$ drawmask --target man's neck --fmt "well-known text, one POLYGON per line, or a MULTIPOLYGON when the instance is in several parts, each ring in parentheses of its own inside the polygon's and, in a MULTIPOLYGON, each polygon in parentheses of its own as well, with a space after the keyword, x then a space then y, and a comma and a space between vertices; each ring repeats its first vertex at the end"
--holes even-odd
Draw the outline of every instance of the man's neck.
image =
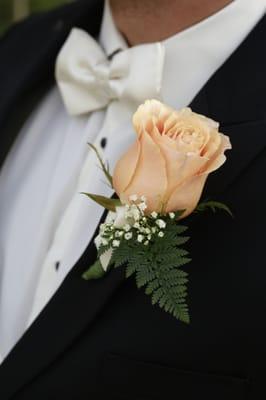
POLYGON ((233 1, 231 0, 154 0, 110 0, 113 17, 117 27, 127 41, 130 46, 143 43, 154 42, 163 40, 189 27, 215 13, 233 1))

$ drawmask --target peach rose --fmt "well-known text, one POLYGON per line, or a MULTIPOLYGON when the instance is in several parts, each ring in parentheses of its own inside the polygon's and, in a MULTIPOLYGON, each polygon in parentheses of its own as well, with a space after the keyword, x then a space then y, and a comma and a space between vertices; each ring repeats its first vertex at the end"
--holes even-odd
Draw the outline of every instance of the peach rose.
POLYGON ((231 149, 230 139, 218 131, 219 123, 195 113, 189 108, 176 111, 156 100, 148 100, 138 108, 133 117, 133 124, 137 134, 137 140, 116 164, 113 179, 113 185, 116 192, 123 203, 129 203, 129 197, 134 194, 146 197, 148 207, 146 211, 168 212, 180 210, 186 210, 183 217, 191 213, 198 204, 208 175, 219 168, 226 160, 224 153, 226 149, 231 149))

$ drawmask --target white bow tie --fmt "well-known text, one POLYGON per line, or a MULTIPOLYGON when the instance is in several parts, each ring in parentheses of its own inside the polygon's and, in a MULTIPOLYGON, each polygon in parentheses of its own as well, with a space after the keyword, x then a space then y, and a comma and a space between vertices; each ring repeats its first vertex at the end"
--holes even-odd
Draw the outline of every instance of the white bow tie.
POLYGON ((139 45, 116 53, 110 61, 98 43, 88 34, 82 30, 74 28, 62 48, 58 56, 56 64, 56 78, 66 107, 70 115, 78 115, 90 112, 99 109, 104 108, 113 100, 122 100, 126 102, 139 104, 149 98, 160 98, 164 60, 164 46, 160 43, 139 45))

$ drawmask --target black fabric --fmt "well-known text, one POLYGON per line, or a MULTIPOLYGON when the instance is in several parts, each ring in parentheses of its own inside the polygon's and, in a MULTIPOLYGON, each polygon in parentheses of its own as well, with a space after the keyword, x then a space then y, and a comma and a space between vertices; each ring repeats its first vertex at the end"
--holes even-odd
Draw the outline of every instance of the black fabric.
MULTIPOLYGON (((188 246, 194 260, 185 268, 190 273, 189 300, 191 319, 190 325, 183 324, 150 304, 150 298, 136 289, 134 279, 124 280, 124 268, 111 271, 103 280, 87 282, 81 279, 81 274, 96 257, 95 249, 92 242, 41 314, 15 347, 0 368, 0 400, 71 399, 162 399, 175 398, 215 400, 262 399, 266 396, 265 384, 266 334, 265 312, 266 308, 265 236, 266 216, 264 209, 266 202, 265 174, 266 162, 266 81, 265 77, 266 59, 264 48, 266 29, 265 16, 227 62, 218 70, 191 103, 193 110, 204 114, 221 122, 223 132, 230 136, 233 146, 225 166, 209 178, 204 195, 227 203, 235 214, 233 219, 223 214, 198 214, 190 216, 187 221, 192 239, 188 246)), ((2 163, 16 136, 19 127, 9 122, 17 119, 17 110, 24 107, 27 99, 40 98, 52 82, 55 57, 72 26, 79 26, 97 36, 101 19, 102 1, 78 1, 51 13, 36 16, 14 28, 0 41, 0 85, 2 92, 0 104, 0 142, 2 163)), ((25 108, 24 119, 30 110, 25 108)))

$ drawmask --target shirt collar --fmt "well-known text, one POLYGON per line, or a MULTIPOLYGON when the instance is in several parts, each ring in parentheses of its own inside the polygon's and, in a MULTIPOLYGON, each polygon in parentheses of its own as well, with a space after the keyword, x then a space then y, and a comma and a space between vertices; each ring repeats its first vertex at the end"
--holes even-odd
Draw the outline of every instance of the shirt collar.
POLYGON ((128 47, 126 41, 120 33, 117 28, 113 19, 111 8, 109 2, 109 0, 105 0, 103 16, 100 32, 99 38, 99 42, 105 51, 108 57, 112 56, 112 55, 118 51, 127 49, 128 47))
POLYGON ((164 77, 162 86, 163 100, 173 107, 178 108, 187 106, 215 72, 220 68, 231 55, 239 46, 259 21, 265 13, 266 9, 266 0, 235 0, 216 13, 185 30, 169 38, 164 41, 165 51, 164 77))
MULTIPOLYGON (((234 0, 234 1, 213 15, 175 35, 161 42, 165 49, 165 60, 162 87, 162 100, 171 106, 177 108, 185 107, 192 101, 195 96, 211 77, 231 55, 263 16, 266 10, 266 0, 234 0)), ((105 0, 104 13, 100 33, 99 40, 107 55, 110 56, 120 50, 124 50, 128 48, 126 41, 120 33, 115 25, 110 7, 109 0, 105 0)))

